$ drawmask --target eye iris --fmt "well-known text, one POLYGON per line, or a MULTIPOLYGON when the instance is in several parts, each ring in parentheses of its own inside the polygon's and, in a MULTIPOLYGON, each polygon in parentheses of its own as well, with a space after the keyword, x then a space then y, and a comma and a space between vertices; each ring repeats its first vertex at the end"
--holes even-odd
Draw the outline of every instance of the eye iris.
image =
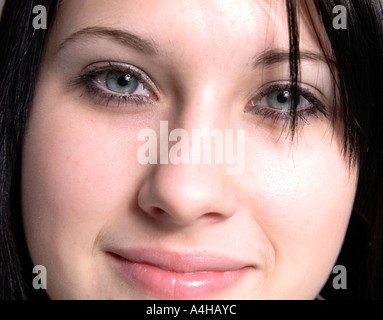
POLYGON ((290 109, 289 102, 291 98, 291 96, 290 92, 286 90, 284 91, 279 91, 279 90, 273 92, 267 96, 267 104, 270 108, 278 110, 288 111, 290 109))
POLYGON ((132 76, 132 75, 119 72, 116 72, 112 71, 107 74, 106 79, 106 86, 112 91, 120 93, 130 94, 134 93, 137 89, 139 85, 139 82, 136 77, 132 76))

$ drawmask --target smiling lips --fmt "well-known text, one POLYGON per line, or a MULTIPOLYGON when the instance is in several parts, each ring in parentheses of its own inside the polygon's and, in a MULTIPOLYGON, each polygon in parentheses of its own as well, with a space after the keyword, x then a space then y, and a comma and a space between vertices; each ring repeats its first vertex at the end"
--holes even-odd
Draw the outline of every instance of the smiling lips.
POLYGON ((182 255, 164 252, 160 252, 151 250, 131 250, 122 252, 117 250, 112 252, 107 252, 113 264, 122 275, 128 283, 138 287, 145 292, 158 298, 169 299, 197 299, 205 297, 211 294, 217 293, 233 285, 252 269, 251 265, 247 265, 240 261, 223 256, 199 254, 195 255, 182 255))

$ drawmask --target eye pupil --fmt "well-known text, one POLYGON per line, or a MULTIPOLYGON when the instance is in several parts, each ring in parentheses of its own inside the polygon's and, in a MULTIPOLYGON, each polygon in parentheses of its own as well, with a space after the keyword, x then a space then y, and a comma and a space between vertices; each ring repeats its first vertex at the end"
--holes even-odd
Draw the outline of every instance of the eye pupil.
POLYGON ((290 96, 290 92, 288 91, 284 91, 280 93, 277 96, 277 101, 282 104, 286 103, 289 100, 290 96))
POLYGON ((131 76, 128 74, 124 75, 120 77, 119 77, 117 81, 120 86, 126 86, 128 85, 130 80, 131 80, 131 76))

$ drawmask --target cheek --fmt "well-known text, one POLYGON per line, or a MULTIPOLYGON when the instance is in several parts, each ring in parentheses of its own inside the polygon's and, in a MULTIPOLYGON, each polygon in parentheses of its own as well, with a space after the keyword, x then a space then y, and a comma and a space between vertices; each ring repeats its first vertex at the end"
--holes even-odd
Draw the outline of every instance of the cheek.
POLYGON ((96 112, 81 112, 81 106, 38 96, 30 116, 24 142, 22 172, 22 197, 24 226, 28 245, 34 264, 44 264, 49 272, 53 280, 58 276, 74 283, 77 278, 87 279, 83 273, 91 269, 88 265, 96 253, 94 243, 103 227, 118 218, 118 214, 127 214, 129 204, 134 194, 142 167, 137 160, 138 145, 135 125, 128 125, 118 117, 107 120, 96 112), (76 260, 76 273, 72 263, 76 260))
POLYGON ((284 285, 292 289, 291 294, 303 293, 314 296, 318 292, 328 276, 340 250, 347 227, 354 200, 357 178, 357 174, 353 168, 349 168, 341 153, 340 144, 336 139, 324 138, 323 134, 312 134, 309 138, 300 140, 295 146, 289 146, 282 138, 278 144, 258 139, 258 147, 249 147, 246 178, 247 182, 244 188, 247 198, 246 203, 252 203, 251 211, 254 220, 264 233, 274 254, 269 270, 269 275, 278 290, 284 285), (249 184, 253 186, 251 194, 247 191, 249 184), (303 292, 305 287, 312 292, 303 292), (312 273, 307 277, 307 269, 312 273), (264 150, 261 154, 258 150, 264 150))
POLYGON ((71 128, 65 124, 66 120, 57 122, 51 121, 46 125, 34 123, 32 119, 31 124, 32 128, 25 139, 24 160, 24 183, 26 190, 40 196, 44 204, 59 208, 63 211, 68 210, 74 214, 78 212, 92 212, 92 216, 112 201, 128 188, 128 184, 121 189, 122 180, 130 173, 128 168, 132 169, 136 158, 134 150, 126 148, 126 144, 123 143, 104 128, 95 126, 75 126, 71 128), (92 208, 89 210, 81 210, 85 208, 92 208))

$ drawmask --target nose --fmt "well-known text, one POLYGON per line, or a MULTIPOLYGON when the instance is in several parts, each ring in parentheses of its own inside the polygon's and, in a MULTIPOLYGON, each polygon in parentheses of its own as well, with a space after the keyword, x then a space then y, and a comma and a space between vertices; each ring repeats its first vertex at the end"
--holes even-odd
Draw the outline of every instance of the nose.
POLYGON ((203 218, 208 218, 218 220, 226 219, 232 216, 236 210, 236 200, 233 190, 220 179, 219 174, 215 173, 205 165, 181 164, 176 165, 172 164, 158 164, 155 168, 143 183, 139 190, 138 199, 138 204, 143 211, 159 222, 181 226, 185 226, 190 225, 203 218))
POLYGON ((166 164, 161 164, 151 165, 148 175, 144 179, 138 190, 138 205, 143 211, 158 223, 166 223, 167 225, 186 226, 193 224, 204 219, 224 220, 232 216, 237 211, 237 201, 233 184, 232 177, 227 175, 223 165, 207 164, 182 163, 176 164, 169 162, 166 164))

